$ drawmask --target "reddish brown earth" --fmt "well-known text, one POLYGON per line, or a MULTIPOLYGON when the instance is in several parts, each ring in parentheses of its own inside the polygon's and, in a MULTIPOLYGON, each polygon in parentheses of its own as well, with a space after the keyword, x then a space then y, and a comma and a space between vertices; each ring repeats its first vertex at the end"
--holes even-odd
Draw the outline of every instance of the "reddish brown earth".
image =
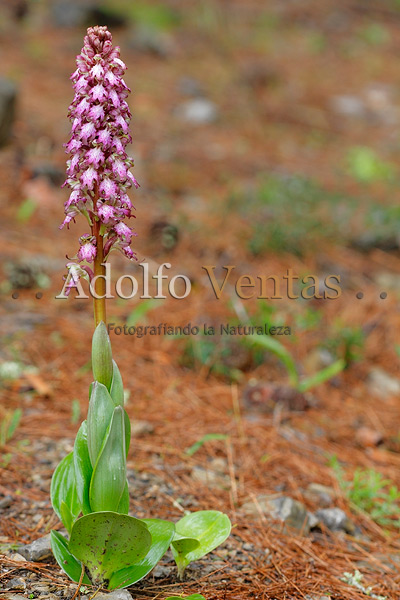
MULTIPOLYGON (((235 265, 237 275, 285 274, 289 267, 299 274, 343 273, 342 294, 337 300, 273 300, 269 302, 292 328, 290 339, 280 338, 305 373, 316 371, 315 349, 329 337, 336 320, 367 332, 360 358, 334 379, 313 389, 310 408, 301 411, 247 403, 245 390, 249 380, 287 385, 286 371, 273 355, 266 353, 259 365, 235 337, 224 365, 241 371, 234 379, 214 373, 211 363, 188 366, 184 340, 165 337, 111 335, 113 351, 130 395, 126 408, 132 421, 147 421, 147 426, 133 438, 129 458, 132 512, 136 515, 178 519, 185 509, 219 509, 228 513, 234 526, 230 540, 188 572, 187 582, 181 585, 172 572, 163 579, 150 576, 130 591, 135 599, 164 598, 174 592, 201 593, 209 600, 330 598, 354 600, 367 595, 342 581, 343 573, 360 570, 374 593, 393 600, 399 597, 399 535, 395 525, 384 527, 349 504, 328 459, 336 454, 349 480, 357 468, 374 469, 400 488, 399 391, 372 390, 369 373, 378 366, 394 379, 400 376, 396 347, 400 322, 398 285, 394 283, 400 271, 400 254, 373 247, 363 254, 342 241, 312 240, 302 256, 268 251, 255 257, 246 246, 253 225, 243 218, 247 197, 231 204, 234 196, 257 187, 261 174, 286 173, 314 178, 327 193, 336 190, 356 198, 361 216, 369 198, 379 205, 396 205, 397 180, 360 184, 346 170, 346 151, 353 146, 369 146, 396 168, 400 156, 399 123, 371 118, 347 118, 331 110, 333 95, 362 95, 371 82, 391 86, 397 108, 400 11, 394 2, 283 2, 219 1, 195 6, 173 1, 165 3, 181 15, 181 24, 168 33, 173 45, 166 59, 129 48, 129 27, 115 29, 114 37, 128 66, 126 81, 134 92, 129 99, 133 114, 135 173, 142 187, 135 195, 138 258, 148 261, 152 273, 163 261, 172 263, 171 274, 185 273, 192 281, 192 293, 184 300, 155 301, 139 324, 221 324, 237 318, 232 303, 237 297, 231 281, 217 301, 202 265, 216 265, 219 279, 224 265, 235 265), (311 512, 322 507, 304 491, 313 482, 334 488, 333 505, 344 510, 357 527, 354 535, 332 532, 323 527, 306 535, 271 520, 259 507, 259 495, 280 493, 304 503, 311 512), (179 120, 174 109, 188 98, 178 90, 182 76, 194 77, 220 112, 217 121, 198 126, 179 120), (175 225, 179 234, 176 246, 166 250, 158 233, 160 221, 175 225), (296 318, 308 308, 322 311, 318 326, 302 331, 296 318), (227 434, 227 439, 206 442, 191 458, 184 451, 208 432, 227 434), (378 44, 366 43, 362 32, 378 22, 388 36, 378 44), (382 273, 388 275, 392 288, 382 288, 382 273), (254 516, 247 516, 243 505, 254 504, 254 516), (215 464, 221 464, 221 481, 215 481, 215 464)), ((77 251, 78 237, 87 231, 83 222, 59 232, 67 192, 32 174, 36 167, 48 163, 63 171, 65 160, 62 145, 68 138, 67 106, 73 97, 69 79, 85 28, 56 29, 48 19, 45 3, 32 6, 23 23, 11 18, 11 2, 1 7, 0 44, 2 74, 19 83, 18 109, 12 142, 0 151, 1 258, 0 361, 17 361, 36 370, 13 380, 0 380, 1 417, 20 407, 24 413, 19 427, 1 451, 0 496, 12 499, 1 511, 0 550, 7 544, 25 544, 60 526, 49 502, 50 478, 55 465, 70 448, 79 424, 72 420, 72 401, 77 398, 84 419, 91 376, 88 366, 93 325, 90 300, 58 300, 66 258, 77 251), (8 285, 7 264, 39 257, 50 286, 18 290, 8 285), (18 208, 29 197, 37 207, 27 223, 17 218, 18 208)), ((7 552, 1 557, 1 585, 20 573, 35 573, 63 597, 71 597, 75 589, 54 562, 17 564, 7 552)), ((108 321, 122 325, 141 302, 137 299, 108 301, 108 321)), ((127 273, 140 279, 141 269, 118 256, 112 256, 113 277, 127 273)), ((249 315, 257 311, 256 299, 241 301, 249 315)))

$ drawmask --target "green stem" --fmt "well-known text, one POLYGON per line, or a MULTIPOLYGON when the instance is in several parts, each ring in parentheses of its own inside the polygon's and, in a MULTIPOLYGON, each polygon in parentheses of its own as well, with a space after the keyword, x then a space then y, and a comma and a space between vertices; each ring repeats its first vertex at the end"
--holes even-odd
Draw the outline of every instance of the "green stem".
MULTIPOLYGON (((97 296, 101 296, 101 298, 94 297, 94 310, 95 328, 102 320, 106 325, 106 301, 105 297, 106 293, 106 283, 105 276, 106 272, 104 264, 103 235, 100 234, 100 221, 94 221, 92 229, 92 232, 96 239, 96 246, 97 250, 95 259, 94 260, 94 276, 102 275, 103 277, 96 279, 95 284, 95 288, 94 290, 97 296)), ((98 194, 97 186, 96 184, 94 202, 94 209, 96 209, 98 194)))

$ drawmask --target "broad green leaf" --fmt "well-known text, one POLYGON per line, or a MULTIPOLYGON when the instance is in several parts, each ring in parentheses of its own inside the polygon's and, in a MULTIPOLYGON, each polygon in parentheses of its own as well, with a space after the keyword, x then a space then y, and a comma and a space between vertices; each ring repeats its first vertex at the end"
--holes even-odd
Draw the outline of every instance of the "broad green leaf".
POLYGON ((126 411, 124 409, 124 415, 125 435, 125 440, 126 456, 128 455, 129 447, 130 447, 131 433, 131 425, 129 417, 126 411))
POLYGON ((94 382, 89 403, 87 422, 87 439, 90 459, 93 467, 94 467, 100 453, 101 448, 103 444, 107 429, 109 427, 115 406, 113 401, 108 391, 104 385, 98 382, 94 382))
POLYGON ((181 577, 187 565, 191 562, 199 559, 214 549, 219 545, 226 540, 230 533, 231 528, 231 524, 228 516, 221 512, 217 511, 197 511, 186 515, 176 523, 176 538, 177 542, 183 538, 193 538, 197 539, 199 543, 198 547, 189 550, 189 543, 187 547, 183 544, 182 551, 178 550, 175 545, 175 540, 171 545, 171 549, 178 567, 178 572, 181 577))
POLYGON ((119 406, 124 406, 124 392, 122 378, 118 367, 115 361, 112 359, 113 370, 113 374, 111 386, 110 390, 110 394, 116 406, 121 405, 119 406))
POLYGON ((86 566, 94 585, 107 585, 113 573, 138 562, 147 554, 151 546, 152 538, 147 526, 141 521, 127 515, 123 515, 113 512, 97 512, 82 517, 76 521, 72 529, 69 545, 69 551, 86 566))
POLYGON ((180 535, 180 534, 176 532, 172 541, 172 545, 177 552, 177 553, 181 555, 185 555, 192 551, 196 549, 201 545, 198 539, 192 537, 188 537, 180 535))
POLYGON ((112 354, 111 345, 105 322, 100 322, 95 329, 92 340, 92 366, 93 376, 96 381, 104 385, 109 391, 111 385, 113 373, 112 354))
POLYGON ((130 586, 143 578, 154 568, 168 549, 174 534, 174 524, 168 521, 156 519, 143 519, 142 522, 147 526, 152 538, 151 546, 146 556, 139 562, 123 569, 119 570, 112 575, 109 584, 109 589, 122 588, 130 586))
POLYGON ((59 518, 69 532, 72 523, 78 516, 81 511, 81 506, 78 497, 75 482, 75 474, 73 458, 73 453, 71 452, 61 461, 54 472, 51 482, 51 486, 50 490, 51 500, 54 510, 59 518), (62 503, 65 503, 65 507, 62 509, 62 503))
MULTIPOLYGON (((51 546, 53 554, 59 566, 72 580, 78 583, 81 575, 82 566, 80 562, 71 554, 68 548, 68 542, 58 531, 52 530, 51 533, 51 546)), ((87 585, 92 584, 85 573, 83 580, 83 583, 87 585)))
POLYGON ((112 419, 108 429, 97 461, 93 473, 89 493, 90 505, 93 511, 117 511, 119 506, 126 483, 126 458, 125 443, 124 420, 124 409, 120 406, 114 408, 112 419))
POLYGON ((77 493, 82 509, 83 515, 92 512, 90 507, 89 496, 90 483, 93 470, 90 460, 87 439, 87 423, 85 419, 82 423, 78 431, 75 441, 73 455, 74 459, 75 481, 77 493))
POLYGON ((129 507, 130 503, 128 486, 128 482, 126 481, 124 489, 119 503, 117 512, 123 514, 128 514, 129 512, 129 507))
POLYGON ((165 599, 168 600, 207 600, 200 594, 192 594, 192 595, 184 597, 182 596, 171 596, 165 599))

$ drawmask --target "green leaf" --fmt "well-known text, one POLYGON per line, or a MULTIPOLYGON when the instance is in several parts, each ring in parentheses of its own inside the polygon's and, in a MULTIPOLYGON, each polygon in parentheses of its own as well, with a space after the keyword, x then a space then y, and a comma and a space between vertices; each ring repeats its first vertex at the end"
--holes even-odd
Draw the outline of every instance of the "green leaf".
POLYGON ((344 359, 339 359, 330 365, 311 376, 302 380, 298 386, 298 390, 303 393, 321 384, 335 376, 345 369, 346 363, 344 359))
POLYGON ((178 567, 178 572, 181 578, 185 569, 189 563, 202 557, 224 542, 229 535, 231 530, 231 524, 228 516, 221 512, 217 511, 197 511, 186 515, 176 523, 176 535, 174 540, 171 545, 171 549, 178 567), (190 549, 190 543, 184 544, 183 538, 193 538, 197 539, 199 543, 198 547, 190 549), (176 542, 180 546, 179 550, 175 547, 176 542))
POLYGON ((51 483, 50 493, 51 497, 51 501, 55 512, 66 528, 69 532, 73 522, 78 516, 81 511, 81 506, 78 497, 75 482, 75 474, 73 458, 73 453, 71 452, 61 461, 54 472, 51 483))
POLYGON ((126 456, 128 456, 129 446, 130 448, 131 432, 131 425, 129 417, 125 410, 124 411, 124 416, 125 436, 125 442, 126 456))
POLYGON ((215 440, 226 440, 229 436, 224 434, 214 433, 206 434, 191 446, 185 450, 185 453, 190 456, 194 455, 203 445, 205 442, 215 440))
MULTIPOLYGON (((78 583, 81 575, 82 566, 80 562, 73 556, 69 550, 67 540, 58 531, 52 530, 51 533, 51 546, 53 554, 59 566, 72 580, 78 583)), ((83 583, 87 585, 92 584, 85 573, 83 580, 83 583)))
POLYGON ((119 503, 117 512, 123 514, 128 514, 129 512, 130 499, 129 496, 128 483, 126 480, 124 489, 119 503))
POLYGON ((95 329, 92 340, 92 368, 94 380, 106 386, 107 389, 110 390, 113 374, 112 354, 111 345, 105 322, 100 322, 95 329))
POLYGON ((147 526, 152 538, 151 546, 146 556, 141 561, 126 568, 119 570, 112 575, 109 584, 109 589, 121 588, 130 586, 145 577, 157 564, 168 549, 174 534, 174 524, 168 521, 157 519, 143 519, 142 522, 147 526))
POLYGON ((176 531, 174 537, 172 541, 172 545, 178 554, 185 555, 192 551, 196 549, 201 545, 198 539, 191 537, 186 537, 179 534, 176 531))
POLYGON ((91 481, 89 493, 90 505, 93 511, 117 511, 123 494, 126 483, 126 461, 124 419, 124 410, 120 405, 114 408, 114 410, 110 425, 105 436, 104 442, 94 469, 91 481))
POLYGON ((91 512, 89 496, 90 483, 93 471, 89 455, 87 439, 87 420, 84 420, 81 425, 76 436, 73 454, 74 458, 75 480, 77 493, 82 509, 83 514, 87 514, 91 512))
POLYGON ((184 597, 180 596, 171 596, 165 599, 168 600, 205 600, 204 596, 203 596, 200 594, 192 594, 192 595, 184 597))
POLYGON ((122 378, 118 367, 115 361, 112 359, 113 370, 113 374, 111 386, 110 390, 110 394, 113 400, 115 405, 124 406, 124 392, 122 378))
POLYGON ((87 421, 87 439, 90 459, 93 467, 94 467, 99 456, 102 445, 114 411, 115 405, 106 387, 100 383, 94 381, 90 398, 87 421))
POLYGON ((278 341, 265 335, 261 336, 253 334, 248 336, 248 340, 262 347, 276 355, 282 362, 285 366, 289 376, 290 384, 297 388, 299 382, 299 378, 296 366, 293 358, 289 351, 278 341))
POLYGON ((152 538, 147 526, 141 521, 127 515, 123 515, 113 512, 97 512, 82 517, 76 521, 72 529, 69 546, 70 552, 86 566, 94 585, 107 585, 113 573, 138 562, 147 554, 151 546, 152 538))

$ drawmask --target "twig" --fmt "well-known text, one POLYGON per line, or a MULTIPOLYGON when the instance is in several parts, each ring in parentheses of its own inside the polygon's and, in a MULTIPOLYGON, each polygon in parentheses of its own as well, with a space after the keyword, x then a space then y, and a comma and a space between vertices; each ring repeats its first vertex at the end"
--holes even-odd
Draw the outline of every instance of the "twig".
POLYGON ((82 568, 80 578, 78 583, 77 588, 71 600, 75 600, 77 597, 82 584, 85 572, 85 568, 83 562, 82 564, 82 568))

